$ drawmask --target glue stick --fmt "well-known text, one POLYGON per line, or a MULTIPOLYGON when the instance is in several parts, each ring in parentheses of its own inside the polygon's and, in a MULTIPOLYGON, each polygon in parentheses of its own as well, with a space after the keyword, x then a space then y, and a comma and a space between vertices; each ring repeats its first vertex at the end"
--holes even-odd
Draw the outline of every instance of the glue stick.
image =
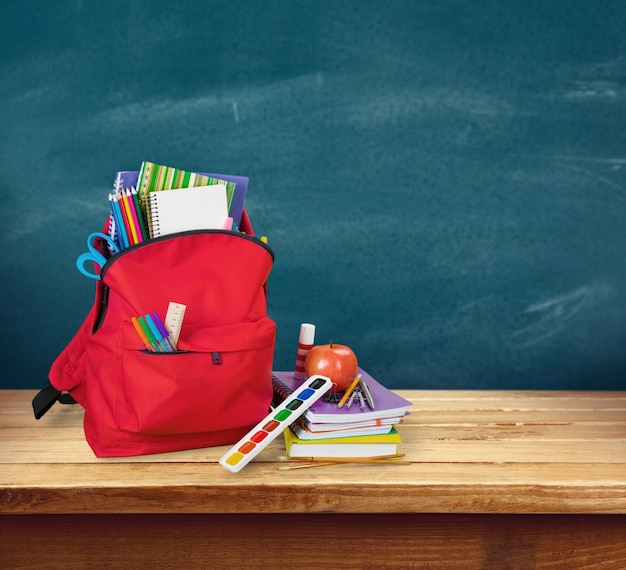
POLYGON ((294 378, 298 380, 302 380, 306 379, 305 366, 304 368, 306 357, 313 346, 315 334, 315 325, 308 323, 301 323, 300 331, 295 369, 294 378))

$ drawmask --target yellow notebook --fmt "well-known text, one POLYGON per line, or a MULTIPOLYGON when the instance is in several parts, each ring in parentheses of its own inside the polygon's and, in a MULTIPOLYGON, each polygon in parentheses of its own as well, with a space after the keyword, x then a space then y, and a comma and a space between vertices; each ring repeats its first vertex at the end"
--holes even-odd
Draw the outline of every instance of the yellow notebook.
POLYGON ((288 427, 284 432, 287 455, 291 457, 371 457, 396 454, 398 446, 401 442, 401 438, 395 427, 389 434, 334 438, 319 440, 301 440, 288 427))

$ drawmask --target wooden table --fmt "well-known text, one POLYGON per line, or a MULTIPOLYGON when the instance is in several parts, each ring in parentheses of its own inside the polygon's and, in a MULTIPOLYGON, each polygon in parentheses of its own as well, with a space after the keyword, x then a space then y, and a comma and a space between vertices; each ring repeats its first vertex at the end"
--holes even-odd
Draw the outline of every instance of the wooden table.
POLYGON ((83 439, 81 407, 56 405, 41 421, 34 420, 30 404, 34 391, 2 391, 0 402, 0 566, 4 568, 143 567, 166 568, 357 568, 626 568, 626 392, 400 391, 412 403, 411 414, 399 428, 403 441, 401 449, 413 463, 406 466, 344 465, 279 472, 276 456, 285 452, 278 439, 239 474, 228 473, 216 462, 228 447, 221 447, 127 459, 96 459, 83 439))

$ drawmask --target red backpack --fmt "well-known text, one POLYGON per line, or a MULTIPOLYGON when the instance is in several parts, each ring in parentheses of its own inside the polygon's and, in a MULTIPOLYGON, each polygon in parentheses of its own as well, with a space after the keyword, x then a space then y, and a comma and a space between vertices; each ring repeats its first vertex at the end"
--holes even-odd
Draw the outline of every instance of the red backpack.
POLYGON ((51 366, 48 386, 32 400, 37 420, 57 401, 75 400, 84 408, 84 430, 87 441, 97 457, 131 456, 235 443, 267 414, 272 396, 271 378, 276 330, 275 322, 266 315, 267 282, 274 260, 273 251, 254 235, 245 211, 240 227, 243 233, 224 230, 204 230, 184 232, 149 240, 124 250, 107 261, 97 281, 94 304, 79 330, 51 366), (152 352, 147 350, 131 321, 132 317, 152 312, 164 313, 171 301, 187 305, 176 352, 152 352))

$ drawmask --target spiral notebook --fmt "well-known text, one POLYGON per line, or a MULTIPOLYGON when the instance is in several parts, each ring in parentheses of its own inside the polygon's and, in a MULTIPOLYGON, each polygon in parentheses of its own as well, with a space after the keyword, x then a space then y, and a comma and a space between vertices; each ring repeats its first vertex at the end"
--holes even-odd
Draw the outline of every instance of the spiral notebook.
MULTIPOLYGON (((385 387, 360 367, 359 371, 371 391, 375 404, 375 409, 363 408, 357 405, 339 408, 336 402, 331 402, 321 399, 314 403, 305 413, 303 417, 308 424, 328 424, 325 429, 332 429, 329 425, 353 424, 370 425, 372 421, 381 420, 392 418, 398 421, 406 414, 411 402, 385 387)), ((297 389, 304 382, 294 378, 294 372, 273 371, 272 378, 275 401, 282 401, 297 389)))
POLYGON ((151 238, 184 231, 206 229, 222 229, 229 215, 226 188, 224 184, 213 184, 213 185, 184 188, 162 191, 157 191, 149 193, 149 229, 151 238))

